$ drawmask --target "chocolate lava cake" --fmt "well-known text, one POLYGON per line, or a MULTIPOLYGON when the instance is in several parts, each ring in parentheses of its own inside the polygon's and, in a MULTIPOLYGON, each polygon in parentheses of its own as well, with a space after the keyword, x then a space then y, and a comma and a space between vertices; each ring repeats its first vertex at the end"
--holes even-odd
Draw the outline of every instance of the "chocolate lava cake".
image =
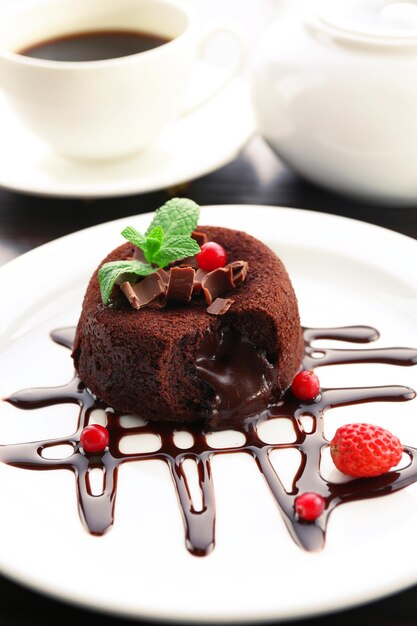
MULTIPOLYGON (((243 417, 267 405, 270 398, 280 396, 290 384, 300 366, 303 353, 303 341, 296 297, 284 266, 278 257, 264 244, 244 232, 211 226, 199 226, 197 230, 224 247, 229 261, 246 260, 249 268, 245 282, 225 295, 230 307, 223 315, 212 315, 207 310, 207 304, 202 297, 192 298, 188 304, 169 303, 165 308, 145 307, 139 310, 133 309, 119 287, 114 286, 109 304, 103 305, 96 271, 92 277, 86 292, 75 338, 73 358, 79 376, 94 394, 118 411, 137 414, 146 419, 181 422, 195 422, 203 419, 213 426, 220 422, 224 427, 228 418, 243 417), (229 409, 220 395, 234 392, 229 409), (224 364, 214 377, 212 365, 217 361, 224 364)), ((112 251, 102 263, 133 258, 136 248, 128 242, 112 251)))

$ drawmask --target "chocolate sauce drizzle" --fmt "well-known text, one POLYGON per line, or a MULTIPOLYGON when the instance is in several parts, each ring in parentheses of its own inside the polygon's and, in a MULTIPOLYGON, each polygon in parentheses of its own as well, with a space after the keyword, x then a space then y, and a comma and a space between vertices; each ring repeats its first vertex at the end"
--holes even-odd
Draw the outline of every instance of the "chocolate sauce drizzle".
MULTIPOLYGON (((396 386, 323 389, 314 402, 299 402, 288 392, 266 410, 246 419, 237 428, 246 438, 242 446, 217 449, 209 446, 202 425, 181 426, 181 430, 187 430, 194 439, 189 449, 181 449, 175 443, 175 427, 167 423, 157 422, 131 427, 122 426, 122 417, 93 396, 76 376, 69 384, 60 387, 21 390, 5 400, 19 409, 35 409, 63 403, 77 403, 80 408, 77 431, 69 437, 17 444, 0 446, 0 461, 16 467, 38 470, 69 469, 75 474, 80 517, 92 535, 103 535, 113 524, 119 466, 125 462, 153 459, 164 461, 169 468, 177 493, 185 528, 186 546, 196 556, 205 556, 213 549, 215 540, 215 502, 210 460, 215 454, 248 453, 254 458, 268 485, 291 535, 298 544, 307 550, 316 550, 324 546, 326 523, 332 510, 341 503, 389 494, 417 481, 417 449, 405 445, 404 451, 409 458, 407 466, 375 478, 350 480, 344 483, 328 482, 320 472, 321 455, 329 443, 324 436, 324 415, 329 408, 372 402, 400 402, 413 399, 417 394, 409 387, 396 386), (105 452, 99 455, 86 454, 80 445, 80 433, 89 422, 92 411, 98 408, 106 410, 110 443, 105 452), (290 448, 298 449, 302 459, 289 490, 285 489, 270 460, 272 451, 290 448), (295 514, 294 502, 297 495, 307 491, 313 491, 322 495, 326 502, 326 511, 313 523, 302 522, 295 514), (260 425, 270 419, 291 418, 296 438, 294 443, 265 443, 258 434, 260 425), (149 433, 160 437, 161 447, 155 452, 122 453, 120 449, 121 439, 129 435, 149 433), (183 463, 188 459, 195 461, 202 498, 202 508, 195 509, 183 463), (69 457, 56 460, 43 457, 45 449, 64 444, 73 448, 69 457), (90 472, 97 467, 103 472, 103 492, 98 495, 93 494, 90 482, 90 472), (312 427, 305 431, 301 418, 306 415, 312 416, 312 427)), ((417 350, 406 348, 356 349, 327 349, 313 347, 313 341, 324 339, 363 343, 372 342, 380 336, 374 328, 364 326, 324 329, 304 328, 305 356, 302 367, 309 369, 325 365, 357 363, 386 363, 404 366, 417 365, 417 350)), ((50 334, 54 341, 68 348, 72 347, 75 328, 64 328, 50 334)))

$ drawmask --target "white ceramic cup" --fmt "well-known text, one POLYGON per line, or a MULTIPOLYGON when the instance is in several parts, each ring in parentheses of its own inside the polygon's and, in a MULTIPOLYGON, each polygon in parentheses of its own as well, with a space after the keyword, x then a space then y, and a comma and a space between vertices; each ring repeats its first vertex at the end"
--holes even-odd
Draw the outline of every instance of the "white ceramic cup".
POLYGON ((230 81, 239 70, 243 56, 243 44, 238 32, 227 25, 218 23, 211 29, 203 33, 193 7, 182 0, 29 0, 5 6, 0 12, 0 85, 19 117, 30 130, 60 153, 74 158, 89 159, 107 159, 123 157, 136 152, 150 144, 161 130, 181 113, 192 69, 208 40, 218 32, 227 32, 236 39, 238 46, 223 80, 209 93, 191 98, 194 108, 200 105, 230 81), (135 30, 169 39, 167 43, 147 51, 115 59, 84 62, 68 62, 40 60, 20 55, 19 51, 38 43, 74 33, 101 31, 135 30))

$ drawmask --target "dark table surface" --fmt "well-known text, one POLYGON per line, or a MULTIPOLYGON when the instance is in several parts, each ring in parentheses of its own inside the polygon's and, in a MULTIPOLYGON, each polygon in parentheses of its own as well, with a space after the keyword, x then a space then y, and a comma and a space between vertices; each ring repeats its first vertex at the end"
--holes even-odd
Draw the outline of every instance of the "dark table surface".
MULTIPOLYGON (((89 201, 35 197, 0 190, 0 265, 33 248, 63 235, 109 220, 154 210, 170 195, 186 195, 201 204, 262 204, 294 207, 346 216, 388 228, 417 239, 417 207, 400 208, 395 206, 381 207, 341 197, 306 183, 283 166, 259 137, 254 137, 236 160, 216 172, 177 188, 136 196, 89 201)), ((0 626, 16 626, 34 624, 52 625, 69 622, 74 623, 108 626, 128 623, 145 624, 84 610, 61 603, 28 590, 0 576, 0 626)), ((417 586, 401 593, 362 607, 314 619, 292 622, 301 626, 366 624, 370 626, 400 626, 417 624, 417 586)))

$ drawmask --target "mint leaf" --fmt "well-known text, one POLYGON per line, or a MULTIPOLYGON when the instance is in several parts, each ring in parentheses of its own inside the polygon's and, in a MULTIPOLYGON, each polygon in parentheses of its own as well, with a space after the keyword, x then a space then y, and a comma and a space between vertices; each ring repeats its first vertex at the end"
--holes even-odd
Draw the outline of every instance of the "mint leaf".
POLYGON ((164 239, 164 232, 161 226, 158 226, 153 229, 146 238, 146 242, 144 250, 145 257, 147 261, 151 264, 154 262, 154 258, 161 246, 164 239))
POLYGON ((156 226, 161 226, 166 237, 177 235, 190 235, 197 225, 201 208, 192 200, 185 198, 173 198, 167 202, 157 210, 153 219, 145 234, 147 237, 156 226))
POLYGON ((161 267, 164 267, 170 263, 177 260, 192 256, 200 252, 200 248, 196 241, 187 236, 181 235, 177 235, 171 237, 165 238, 160 248, 152 260, 161 267))
POLYGON ((152 229, 146 237, 147 242, 150 239, 156 240, 160 242, 161 244, 165 236, 162 226, 156 226, 156 227, 152 229))
POLYGON ((107 304, 110 297, 111 292, 116 281, 123 282, 135 276, 146 276, 156 271, 149 265, 136 260, 126 260, 124 261, 119 261, 109 262, 105 264, 99 269, 98 276, 101 296, 104 304, 107 304))
POLYGON ((144 247, 146 246, 146 237, 140 233, 134 228, 128 225, 122 232, 122 236, 139 248, 144 251, 144 247))
POLYGON ((157 226, 151 230, 147 236, 143 235, 133 227, 128 226, 121 233, 127 240, 143 251, 146 261, 150 264, 152 264, 154 255, 156 254, 159 249, 164 238, 164 232, 161 226, 157 226))

